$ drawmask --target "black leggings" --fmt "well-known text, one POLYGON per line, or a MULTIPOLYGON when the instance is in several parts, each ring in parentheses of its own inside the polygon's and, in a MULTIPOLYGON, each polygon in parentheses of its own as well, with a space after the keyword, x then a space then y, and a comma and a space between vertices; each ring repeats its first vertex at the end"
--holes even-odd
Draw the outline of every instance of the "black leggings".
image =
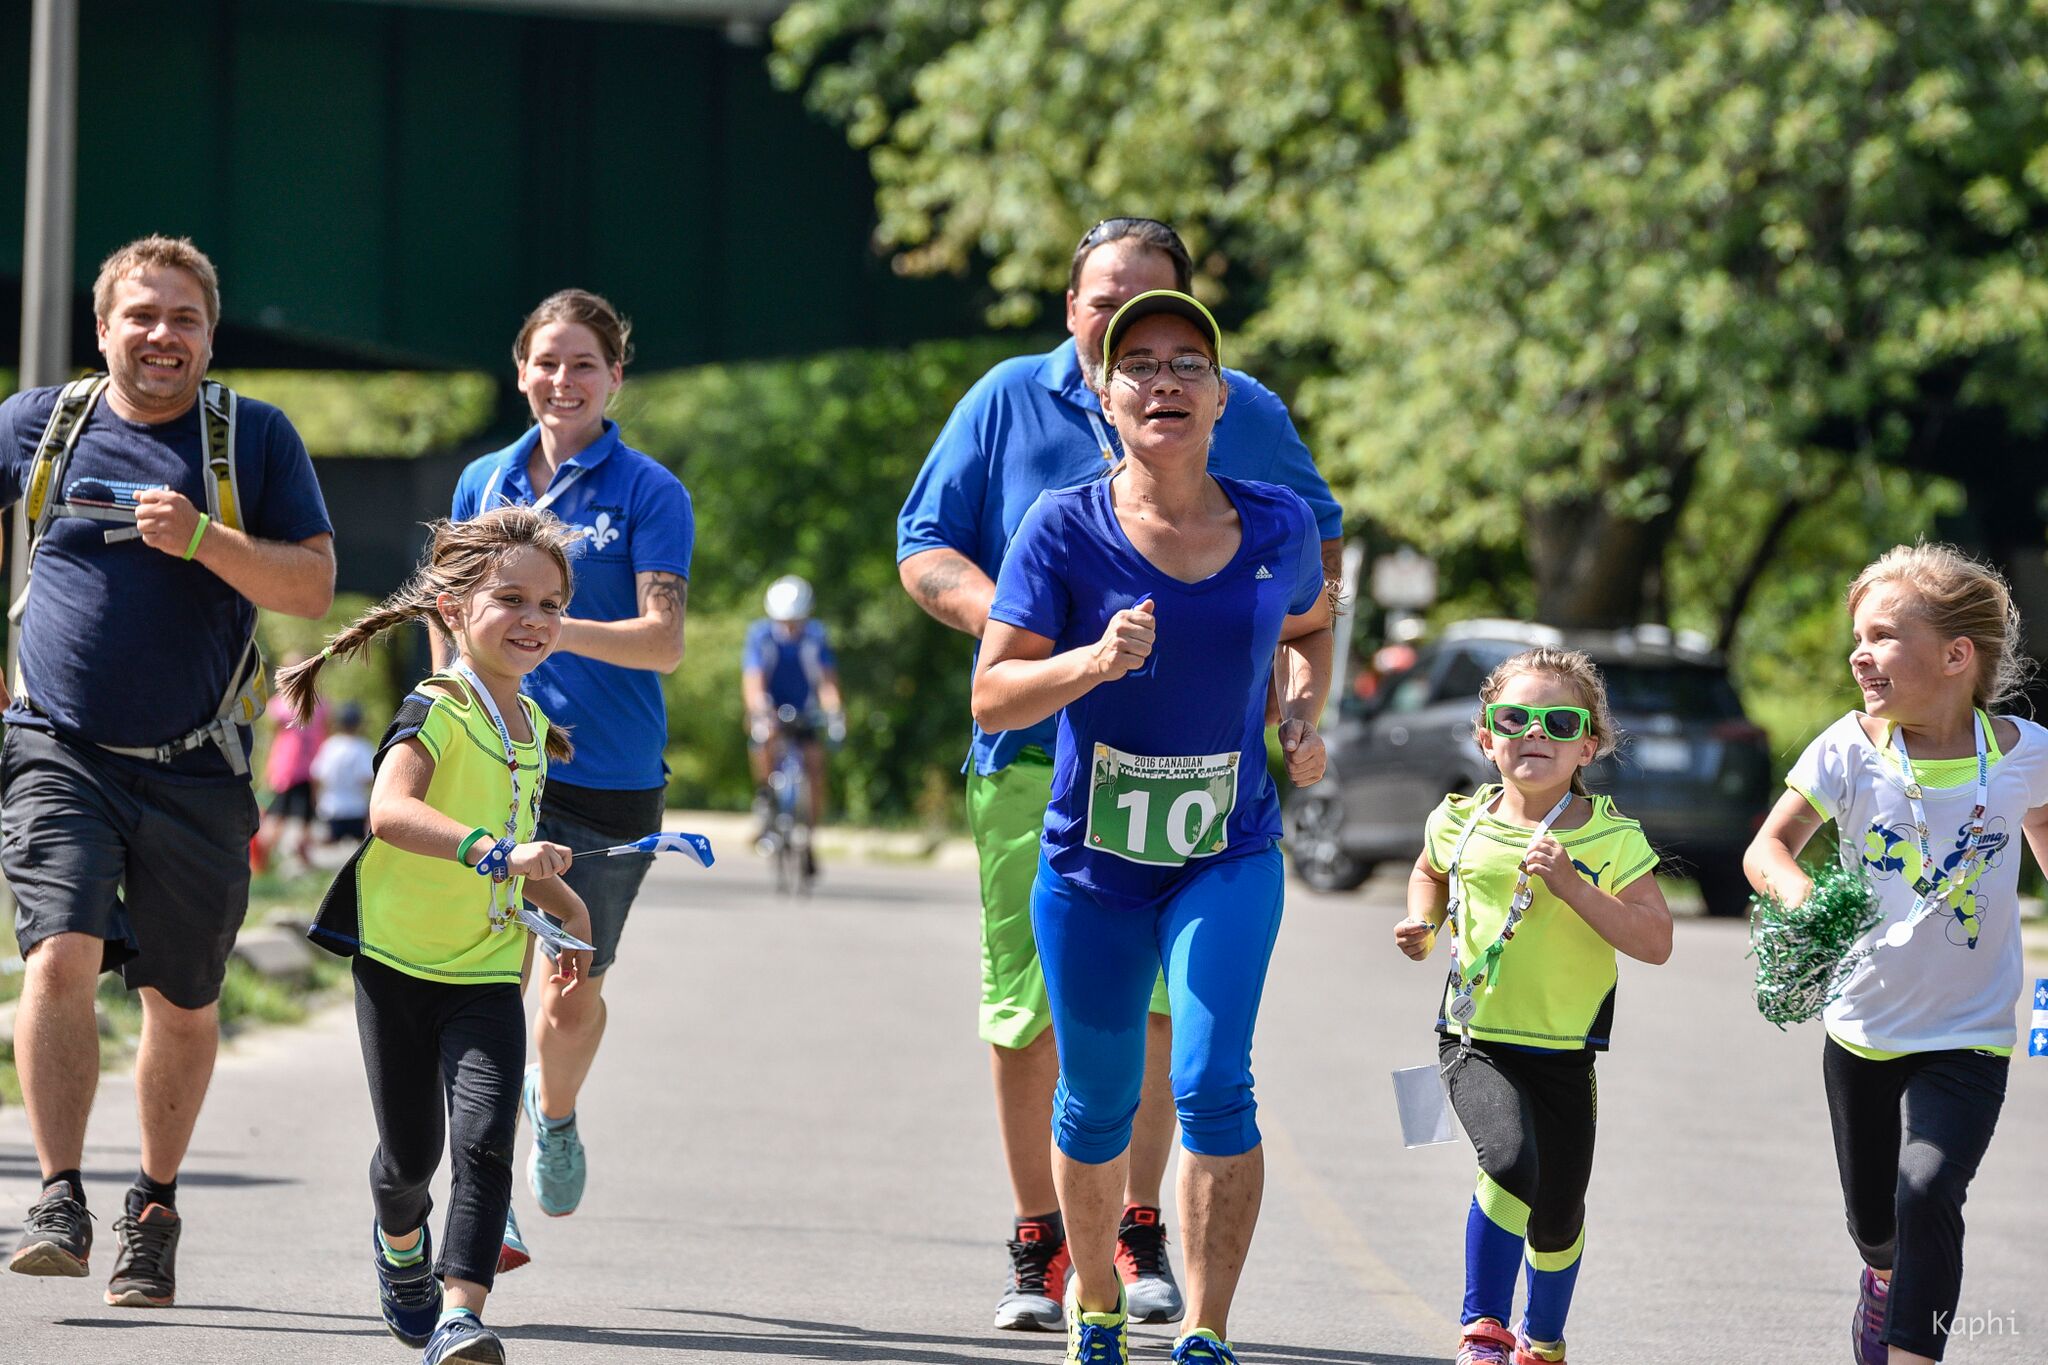
POLYGON ((353 961, 359 1034, 380 1141, 370 1163, 370 1183, 379 1226, 388 1234, 402 1234, 423 1226, 433 1207, 428 1186, 441 1161, 444 1143, 453 1156, 449 1207, 435 1272, 492 1287, 511 1199, 512 1155, 525 1056, 525 1021, 520 989, 514 984, 454 985, 415 978, 360 954, 353 961))
POLYGON ((2005 1097, 2009 1059, 1969 1049, 1917 1053, 1886 1062, 1859 1058, 1830 1038, 1824 1046, 1823 1072, 1850 1235, 1868 1266, 1894 1271, 1883 1341, 1939 1361, 1960 1295, 1964 1225, 1961 1207, 1995 1128, 2005 1097))
POLYGON ((1460 1058, 1460 1039, 1440 1034, 1440 1062, 1444 1066, 1452 1107, 1474 1147, 1480 1168, 1493 1182, 1529 1207, 1528 1246, 1540 1252, 1571 1249, 1584 1227, 1586 1194, 1592 1169, 1597 1111, 1597 1084, 1591 1050, 1525 1051, 1474 1041, 1460 1058))

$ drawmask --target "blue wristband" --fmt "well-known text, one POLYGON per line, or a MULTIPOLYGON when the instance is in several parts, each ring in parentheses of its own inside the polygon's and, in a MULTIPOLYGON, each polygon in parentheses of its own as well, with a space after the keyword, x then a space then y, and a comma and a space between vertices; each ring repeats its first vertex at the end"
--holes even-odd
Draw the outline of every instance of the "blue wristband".
POLYGON ((479 875, 499 879, 509 877, 509 857, 515 846, 511 838, 504 838, 497 841, 491 849, 475 866, 475 870, 479 875))

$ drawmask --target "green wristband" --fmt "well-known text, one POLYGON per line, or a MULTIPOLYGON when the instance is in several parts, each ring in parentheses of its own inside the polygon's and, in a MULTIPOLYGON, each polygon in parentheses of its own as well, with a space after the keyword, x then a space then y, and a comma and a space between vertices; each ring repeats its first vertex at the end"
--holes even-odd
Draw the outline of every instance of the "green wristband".
POLYGON ((467 855, 480 840, 490 840, 494 837, 488 829, 477 827, 461 843, 458 849, 457 860, 468 867, 467 855))
POLYGON ((210 515, 203 512, 199 514, 195 529, 187 548, 182 557, 185 561, 190 561, 194 556, 211 521, 210 515))

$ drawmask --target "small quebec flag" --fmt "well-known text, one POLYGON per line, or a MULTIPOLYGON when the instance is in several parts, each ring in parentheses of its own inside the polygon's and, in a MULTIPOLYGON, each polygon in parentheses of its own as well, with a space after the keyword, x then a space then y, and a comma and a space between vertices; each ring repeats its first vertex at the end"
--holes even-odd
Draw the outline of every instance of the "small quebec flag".
POLYGON ((2032 1026, 2030 1031, 2028 1053, 2029 1057, 2048 1057, 2048 977, 2036 981, 2033 996, 2032 1026))

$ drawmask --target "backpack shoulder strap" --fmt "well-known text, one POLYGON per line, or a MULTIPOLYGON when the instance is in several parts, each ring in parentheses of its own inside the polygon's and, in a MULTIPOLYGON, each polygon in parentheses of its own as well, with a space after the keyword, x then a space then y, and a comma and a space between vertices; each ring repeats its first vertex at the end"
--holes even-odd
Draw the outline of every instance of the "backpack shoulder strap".
POLYGON ((38 535, 47 523, 49 510, 54 505, 51 494, 61 483, 63 469, 76 445, 91 410, 108 381, 106 375, 92 375, 75 380, 65 385, 60 392, 35 453, 24 508, 25 518, 38 535))
POLYGON ((237 428, 238 395, 217 381, 207 380, 202 383, 200 398, 202 417, 203 453, 207 468, 204 478, 208 515, 237 532, 245 529, 239 490, 239 477, 235 443, 237 428))

